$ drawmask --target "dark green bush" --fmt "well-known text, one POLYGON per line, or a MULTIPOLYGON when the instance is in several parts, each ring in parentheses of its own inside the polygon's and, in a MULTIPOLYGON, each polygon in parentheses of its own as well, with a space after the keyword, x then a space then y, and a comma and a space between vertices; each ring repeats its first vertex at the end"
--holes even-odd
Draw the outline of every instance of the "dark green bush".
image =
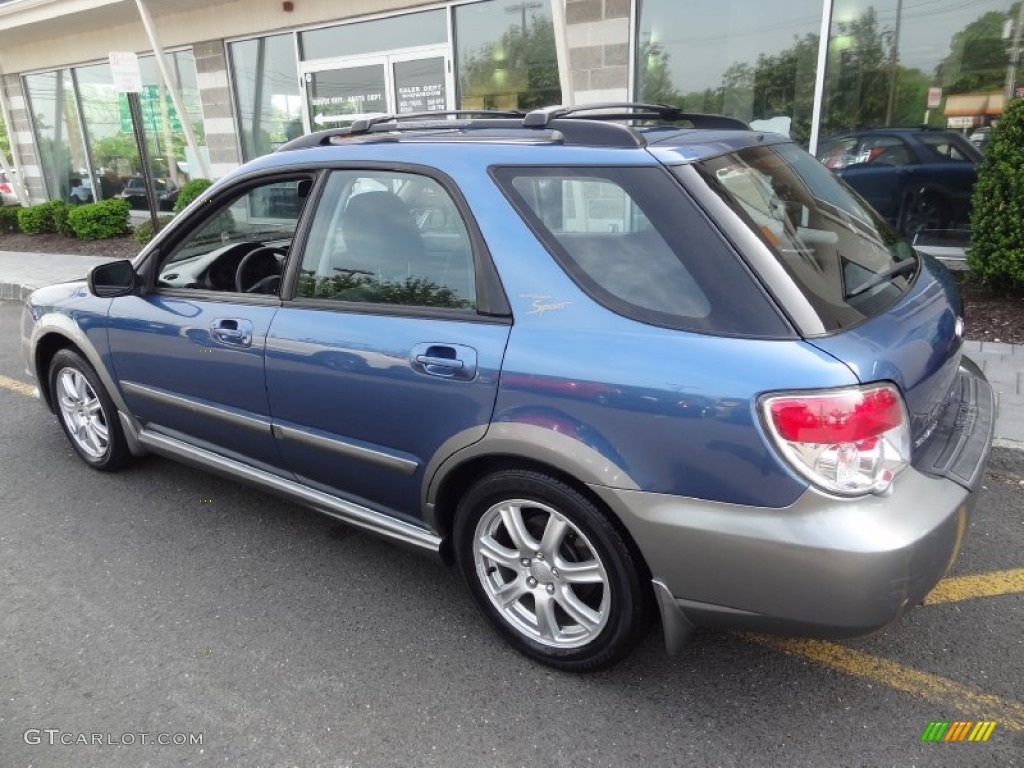
POLYGON ((18 215, 19 207, 6 207, 0 206, 0 234, 7 233, 15 233, 19 231, 18 215))
POLYGON ((69 216, 70 206, 62 201, 50 201, 52 202, 62 203, 52 207, 51 212, 53 223, 53 231, 60 235, 67 237, 72 237, 73 233, 70 227, 69 216))
POLYGON ((68 205, 62 200, 53 200, 48 202, 19 209, 17 214, 19 227, 23 233, 32 235, 36 234, 61 232, 67 235, 67 215, 68 205))
POLYGON ((174 206, 174 212, 179 213, 186 207, 196 198, 200 195, 213 184, 209 179, 201 178, 197 178, 189 181, 182 187, 179 193, 174 206))
POLYGON ((971 217, 972 239, 968 254, 968 263, 972 276, 990 285, 1005 288, 1024 288, 1024 99, 1016 99, 1009 102, 999 123, 993 128, 983 159, 978 167, 978 177, 973 192, 971 217))
MULTIPOLYGON (((155 235, 151 219, 148 219, 134 227, 133 236, 134 241, 142 245, 147 244, 155 235)), ((158 225, 161 230, 169 223, 173 220, 174 216, 167 214, 158 216, 158 225)))
POLYGON ((105 239, 118 236, 127 232, 130 207, 128 200, 118 199, 109 199, 95 203, 82 205, 70 210, 68 218, 71 229, 78 238, 85 240, 105 239))

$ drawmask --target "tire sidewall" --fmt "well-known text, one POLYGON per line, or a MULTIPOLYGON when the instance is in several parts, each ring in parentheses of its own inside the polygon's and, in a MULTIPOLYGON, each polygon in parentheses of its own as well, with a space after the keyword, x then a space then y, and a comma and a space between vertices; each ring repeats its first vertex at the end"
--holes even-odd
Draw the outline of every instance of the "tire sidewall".
POLYGON ((470 489, 460 502, 455 519, 453 541, 456 564, 476 604, 505 640, 526 655, 545 664, 569 671, 585 671, 610 665, 626 654, 634 643, 643 623, 643 603, 637 564, 614 527, 589 500, 561 482, 536 472, 508 470, 486 477, 470 489), (605 568, 610 594, 607 623, 595 639, 579 648, 556 648, 542 644, 524 634, 509 623, 491 601, 478 575, 473 543, 477 526, 484 513, 496 503, 513 497, 543 503, 556 509, 584 534, 605 568))
POLYGON ((117 409, 94 369, 81 355, 69 349, 63 349, 56 354, 51 362, 48 374, 48 386, 55 413, 62 430, 77 454, 88 465, 97 469, 107 471, 119 468, 130 460, 130 453, 127 448, 127 443, 117 417, 117 409), (108 431, 107 451, 99 458, 93 457, 83 451, 74 438, 66 422, 59 403, 58 375, 60 371, 68 368, 76 370, 85 377, 99 401, 108 431))

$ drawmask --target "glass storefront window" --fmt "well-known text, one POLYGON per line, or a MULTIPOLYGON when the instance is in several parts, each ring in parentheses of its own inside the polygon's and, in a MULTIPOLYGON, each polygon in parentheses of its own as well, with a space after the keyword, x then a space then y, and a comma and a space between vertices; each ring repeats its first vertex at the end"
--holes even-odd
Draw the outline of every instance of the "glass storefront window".
POLYGON ((554 33, 549 3, 508 0, 485 2, 454 7, 455 42, 457 62, 459 107, 463 109, 530 109, 562 102, 554 33))
POLYGON ((792 0, 771 3, 770 12, 761 0, 695 0, 683 4, 675 0, 637 0, 639 8, 636 65, 636 92, 640 101, 675 104, 691 111, 725 114, 792 137, 805 144, 810 136, 822 6, 820 0, 792 0))
POLYGON ((837 0, 834 5, 822 118, 822 135, 867 127, 928 125, 965 131, 987 124, 1001 113, 1007 61, 1004 28, 1017 14, 1018 4, 1011 5, 1009 0, 972 0, 928 2, 917 0, 837 0))
POLYGON ((84 179, 88 182, 90 174, 81 128, 75 103, 73 85, 69 70, 58 71, 29 75, 24 78, 32 115, 36 141, 49 198, 70 201, 76 197, 84 179))
POLYGON ((284 34, 232 43, 229 48, 238 113, 243 159, 246 161, 273 151, 287 141, 303 134, 301 97, 298 82, 293 35, 284 34))
MULTIPOLYGON (((144 87, 140 97, 142 113, 155 178, 166 179, 171 188, 180 187, 188 177, 201 175, 197 163, 191 158, 182 124, 182 119, 161 80, 155 58, 151 55, 138 57, 144 87)), ((195 61, 192 51, 188 50, 167 54, 167 65, 178 84, 180 98, 196 139, 200 152, 204 151, 205 134, 195 61)), ((122 109, 127 113, 127 98, 121 96, 122 109)), ((130 121, 126 125, 130 132, 130 121)))
POLYGON ((439 9, 317 29, 300 33, 300 50, 304 61, 362 55, 382 51, 447 43, 446 16, 444 10, 439 9))
POLYGON ((120 193, 126 179, 140 170, 138 151, 127 111, 127 102, 114 86, 109 64, 104 63, 76 68, 75 75, 84 118, 86 135, 95 175, 92 193, 96 199, 108 199, 120 193))

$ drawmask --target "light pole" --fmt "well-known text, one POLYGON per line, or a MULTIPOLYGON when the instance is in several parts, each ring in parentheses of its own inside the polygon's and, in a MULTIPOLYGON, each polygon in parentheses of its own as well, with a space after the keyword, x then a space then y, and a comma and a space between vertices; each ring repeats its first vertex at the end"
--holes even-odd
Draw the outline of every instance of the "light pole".
POLYGON ((532 10, 542 7, 544 3, 538 2, 528 2, 525 0, 522 2, 504 8, 506 13, 513 13, 520 12, 521 16, 521 33, 525 38, 526 32, 526 16, 527 10, 532 10))
POLYGON ((1022 28, 1024 28, 1024 2, 1021 2, 1017 18, 1014 24, 1011 35, 1011 44, 1008 52, 1009 57, 1004 95, 1004 107, 1015 95, 1016 83, 1021 53, 1021 46, 1022 28))

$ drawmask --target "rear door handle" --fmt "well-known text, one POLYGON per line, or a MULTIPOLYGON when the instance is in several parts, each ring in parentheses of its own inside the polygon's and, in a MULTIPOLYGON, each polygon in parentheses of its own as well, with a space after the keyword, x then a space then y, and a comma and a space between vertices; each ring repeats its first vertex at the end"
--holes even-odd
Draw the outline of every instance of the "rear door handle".
POLYGON ((442 343, 422 343, 414 346, 410 357, 413 368, 418 371, 435 377, 463 380, 471 380, 476 376, 477 362, 477 354, 475 349, 461 345, 442 343))
POLYGON ((424 355, 417 355, 415 359, 417 363, 419 363, 425 367, 437 367, 455 370, 460 370, 465 366, 462 360, 424 355))

